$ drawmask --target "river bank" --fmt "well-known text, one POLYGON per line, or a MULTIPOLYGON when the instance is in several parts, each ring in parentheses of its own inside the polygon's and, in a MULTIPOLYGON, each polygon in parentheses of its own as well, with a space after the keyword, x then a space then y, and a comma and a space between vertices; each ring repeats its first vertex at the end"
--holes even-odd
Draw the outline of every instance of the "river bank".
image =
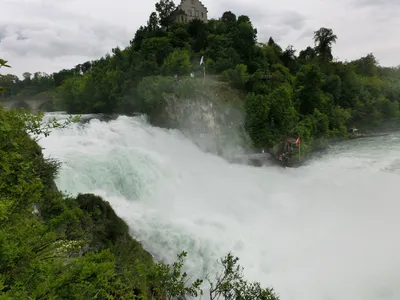
MULTIPOLYGON (((180 111, 180 115, 174 118, 175 121, 173 126, 163 126, 159 124, 160 128, 179 130, 190 140, 206 152, 210 152, 225 159, 230 162, 234 163, 251 165, 259 167, 269 165, 279 165, 283 167, 300 167, 312 160, 314 156, 319 156, 338 144, 354 139, 361 138, 372 138, 382 136, 398 130, 400 123, 398 119, 394 119, 389 122, 383 123, 376 127, 371 126, 367 127, 361 127, 363 131, 358 131, 353 134, 349 131, 342 136, 337 136, 329 138, 312 139, 306 146, 300 137, 300 147, 295 146, 296 138, 289 138, 292 152, 289 156, 285 148, 287 143, 284 138, 281 143, 277 144, 272 148, 259 149, 247 144, 243 144, 244 139, 237 140, 239 144, 233 142, 233 147, 237 148, 236 152, 231 150, 228 155, 219 147, 223 147, 223 142, 217 142, 220 136, 221 125, 228 127, 227 122, 220 125, 213 115, 220 113, 212 106, 206 105, 202 107, 203 112, 198 115, 192 116, 190 114, 192 106, 180 111), (203 145, 206 140, 200 136, 204 136, 207 131, 217 143, 213 147, 203 145), (280 160, 279 156, 284 153, 287 155, 286 160, 280 160), (204 124, 204 115, 213 122, 204 124), (182 122, 184 115, 192 121, 189 122, 182 122), (192 129, 190 124, 196 124, 196 130, 192 129), (176 122, 177 119, 182 123, 176 122)), ((150 122, 147 117, 140 114, 89 114, 81 115, 80 124, 86 124, 95 119, 104 122, 114 121, 121 117, 142 116, 150 122)), ((49 119, 55 116, 61 120, 68 116, 65 111, 48 113, 49 119)), ((236 129, 240 127, 240 118, 236 118, 236 129)), ((233 137, 237 139, 237 134, 233 137)), ((211 141, 207 139, 207 144, 211 141)))

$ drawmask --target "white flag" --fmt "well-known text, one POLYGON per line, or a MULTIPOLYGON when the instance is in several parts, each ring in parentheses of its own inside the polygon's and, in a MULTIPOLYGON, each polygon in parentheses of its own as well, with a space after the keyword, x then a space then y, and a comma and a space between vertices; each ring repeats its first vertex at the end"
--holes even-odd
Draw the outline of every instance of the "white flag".
POLYGON ((204 56, 202 56, 200 62, 200 66, 204 65, 204 56))

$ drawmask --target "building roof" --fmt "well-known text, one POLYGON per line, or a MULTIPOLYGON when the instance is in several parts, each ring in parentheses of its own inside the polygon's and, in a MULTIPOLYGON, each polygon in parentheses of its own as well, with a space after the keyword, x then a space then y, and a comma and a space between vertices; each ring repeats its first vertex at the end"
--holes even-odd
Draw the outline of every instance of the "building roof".
POLYGON ((203 7, 206 11, 208 14, 208 10, 206 6, 199 0, 197 0, 200 4, 200 5, 204 6, 203 7))
MULTIPOLYGON (((196 1, 204 8, 207 13, 208 13, 208 10, 206 6, 199 0, 194 0, 196 1)), ((184 1, 186 0, 181 0, 181 5, 183 1, 184 1)), ((180 5, 177 6, 180 7, 180 5)))
POLYGON ((174 16, 172 17, 179 16, 186 16, 185 10, 184 12, 179 6, 171 13, 170 17, 171 16, 174 16))

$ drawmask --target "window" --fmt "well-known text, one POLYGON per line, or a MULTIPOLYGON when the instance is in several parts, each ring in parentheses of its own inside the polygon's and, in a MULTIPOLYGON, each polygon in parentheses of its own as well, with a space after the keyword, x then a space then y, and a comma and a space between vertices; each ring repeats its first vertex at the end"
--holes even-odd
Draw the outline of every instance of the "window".
POLYGON ((195 16, 198 17, 199 17, 199 11, 197 9, 195 12, 195 16))
POLYGON ((204 14, 205 13, 201 12, 201 18, 204 18, 204 14))
POLYGON ((189 16, 192 16, 192 10, 189 10, 189 16))

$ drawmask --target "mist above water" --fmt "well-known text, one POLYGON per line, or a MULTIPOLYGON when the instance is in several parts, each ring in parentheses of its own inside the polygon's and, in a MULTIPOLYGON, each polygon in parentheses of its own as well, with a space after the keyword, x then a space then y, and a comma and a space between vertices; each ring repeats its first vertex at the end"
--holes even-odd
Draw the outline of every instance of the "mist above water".
POLYGON ((398 190, 400 179, 400 154, 399 135, 394 134, 376 139, 354 141, 338 145, 325 156, 297 169, 284 169, 276 167, 259 168, 229 163, 221 157, 203 151, 179 131, 151 127, 143 117, 120 117, 108 123, 94 119, 84 125, 76 124, 68 129, 54 131, 50 136, 41 140, 45 155, 58 159, 64 164, 57 182, 60 189, 75 194, 79 192, 94 192, 108 200, 116 211, 130 226, 133 236, 142 242, 146 248, 158 258, 171 262, 181 250, 189 251, 187 269, 192 275, 200 277, 216 269, 215 260, 230 251, 239 256, 247 279, 260 281, 265 286, 273 286, 283 300, 400 300, 400 198, 398 190))

